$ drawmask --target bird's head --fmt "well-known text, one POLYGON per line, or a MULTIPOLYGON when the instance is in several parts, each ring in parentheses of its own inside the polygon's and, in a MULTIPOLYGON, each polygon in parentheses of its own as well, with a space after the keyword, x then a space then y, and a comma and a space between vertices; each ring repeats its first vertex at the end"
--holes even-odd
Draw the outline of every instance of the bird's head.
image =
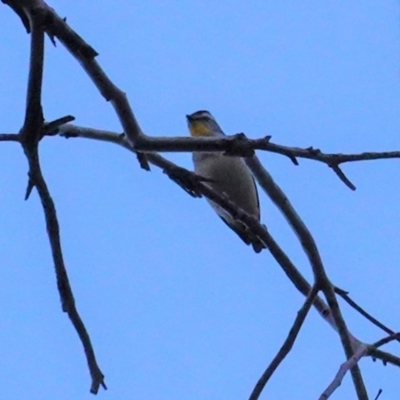
POLYGON ((210 112, 204 110, 200 110, 186 116, 191 136, 197 137, 208 136, 220 136, 224 134, 222 130, 210 112))

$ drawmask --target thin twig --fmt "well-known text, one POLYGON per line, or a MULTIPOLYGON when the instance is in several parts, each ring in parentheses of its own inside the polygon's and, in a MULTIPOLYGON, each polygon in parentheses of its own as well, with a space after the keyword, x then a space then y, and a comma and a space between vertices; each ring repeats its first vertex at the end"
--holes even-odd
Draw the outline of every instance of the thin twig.
POLYGON ((20 142, 20 138, 19 134, 11 133, 13 134, 2 133, 4 134, 0 134, 0 141, 18 142, 20 142))
POLYGON ((340 385, 346 373, 358 363, 362 357, 368 354, 370 348, 377 348, 394 340, 398 340, 400 337, 400 333, 395 333, 384 338, 383 338, 371 345, 364 345, 358 348, 354 355, 344 363, 340 366, 339 370, 333 380, 319 398, 319 400, 327 400, 340 385))
POLYGON ((374 400, 378 400, 383 391, 381 390, 383 389, 379 389, 377 394, 374 400))
POLYGON ((248 400, 258 400, 265 386, 270 378, 287 355, 291 350, 309 311, 317 295, 319 290, 317 285, 314 285, 308 295, 302 307, 298 312, 294 322, 285 341, 280 349, 265 371, 260 378, 252 392, 248 400))
POLYGON ((48 136, 55 135, 58 133, 58 129, 60 126, 73 121, 76 118, 70 115, 66 115, 55 120, 48 122, 45 123, 42 128, 42 136, 48 136))
MULTIPOLYGON (((335 287, 335 292, 343 298, 348 304, 362 315, 368 320, 375 325, 384 331, 389 334, 394 334, 395 332, 380 322, 370 314, 368 313, 353 300, 349 297, 348 293, 342 289, 335 287)), ((399 341, 400 343, 400 339, 396 339, 399 341)))
POLYGON ((400 368, 400 357, 398 357, 390 353, 386 352, 383 351, 374 347, 371 347, 368 352, 367 355, 371 357, 374 361, 378 359, 383 362, 384 365, 390 364, 394 366, 396 366, 400 368))
POLYGON ((356 190, 356 188, 354 184, 349 180, 341 169, 338 165, 334 164, 335 165, 329 165, 343 183, 352 190, 356 190))
POLYGON ((373 347, 378 348, 386 344, 396 340, 397 342, 400 338, 400 333, 398 332, 396 333, 390 334, 390 335, 379 340, 372 344, 373 347))
MULTIPOLYGON (((359 347, 355 353, 344 363, 340 367, 338 372, 333 380, 319 398, 319 400, 327 400, 331 395, 340 385, 345 375, 349 370, 353 370, 355 366, 362 357, 366 355, 368 348, 367 344, 359 347)), ((365 399, 369 399, 366 396, 365 399)))

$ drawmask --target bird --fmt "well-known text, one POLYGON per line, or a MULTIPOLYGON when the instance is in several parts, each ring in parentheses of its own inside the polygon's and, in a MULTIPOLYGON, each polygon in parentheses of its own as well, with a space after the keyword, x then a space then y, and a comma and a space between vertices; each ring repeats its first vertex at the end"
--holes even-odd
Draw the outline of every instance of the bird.
MULTIPOLYGON (((255 218, 260 222, 260 207, 257 187, 253 175, 242 158, 233 156, 226 156, 221 152, 199 152, 195 151, 193 154, 193 162, 195 173, 205 178, 204 184, 216 191, 217 193, 226 195, 229 199, 244 211, 255 218)), ((186 116, 189 130, 192 137, 225 137, 225 134, 210 112, 204 110, 200 110, 186 116)), ((224 223, 232 229, 247 245, 251 245, 256 253, 260 253, 266 246, 260 239, 260 238, 250 231, 245 224, 233 218, 230 213, 210 199, 207 199, 208 202, 224 223)))

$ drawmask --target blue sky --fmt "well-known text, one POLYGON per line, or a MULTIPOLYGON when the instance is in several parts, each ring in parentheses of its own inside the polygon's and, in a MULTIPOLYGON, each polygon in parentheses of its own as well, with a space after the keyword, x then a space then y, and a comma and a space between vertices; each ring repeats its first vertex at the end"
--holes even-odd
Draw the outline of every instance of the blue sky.
MULTIPOLYGON (((89 331, 109 388, 99 398, 188 399, 246 399, 262 372, 281 345, 303 301, 267 251, 257 256, 221 223, 205 201, 192 199, 154 167, 151 174, 140 169, 131 153, 106 143, 51 137, 42 141, 41 156, 44 173, 57 206, 64 254, 79 309, 89 331)), ((227 134, 242 132, 253 138, 271 134, 275 143, 304 147, 313 146, 328 152, 348 152, 400 150, 400 11, 398 1, 220 1, 168 1, 70 2, 53 0, 50 5, 101 54, 97 59, 114 82, 126 93, 145 133, 166 136, 187 135, 185 114, 201 109, 210 109, 227 134)), ((0 282, 1 326, 0 385, 4 399, 91 399, 90 381, 81 345, 66 315, 61 312, 42 210, 35 192, 26 203, 23 199, 27 181, 27 165, 22 151, 16 143, 0 143, 0 282)), ((333 282, 394 330, 399 330, 400 278, 400 194, 397 188, 400 175, 398 160, 356 163, 343 168, 358 190, 351 192, 327 167, 304 159, 297 168, 287 158, 260 152, 260 158, 293 203, 315 237, 327 271, 333 282)), ((265 389, 263 399, 315 399, 329 383, 345 358, 337 336, 315 311, 311 312, 293 350, 265 389)), ((47 121, 72 113, 78 125, 122 131, 110 104, 103 100, 78 64, 59 43, 55 49, 47 39, 43 105, 47 121)), ((30 41, 17 17, 4 4, 0 9, 0 24, 5 35, 0 43, 1 132, 17 132, 23 123, 30 41)), ((262 219, 305 276, 312 278, 311 270, 294 234, 265 195, 261 193, 262 219)), ((365 359, 360 363, 371 399, 382 387, 384 399, 397 399, 400 388, 398 369, 365 359)), ((343 311, 352 333, 369 343, 385 336, 344 305, 343 311)), ((348 376, 333 399, 356 398, 348 376)), ((167 154, 171 160, 192 169, 190 154, 167 154)), ((398 354, 398 345, 386 347, 398 354)))

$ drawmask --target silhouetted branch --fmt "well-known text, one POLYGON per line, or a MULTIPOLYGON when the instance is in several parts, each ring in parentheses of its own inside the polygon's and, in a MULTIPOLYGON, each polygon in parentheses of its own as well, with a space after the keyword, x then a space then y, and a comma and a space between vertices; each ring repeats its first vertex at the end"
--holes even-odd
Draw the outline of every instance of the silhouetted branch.
POLYGON ((367 355, 371 347, 377 348, 394 340, 400 340, 400 333, 395 333, 376 342, 372 346, 364 345, 358 348, 354 355, 341 365, 335 377, 326 390, 322 394, 319 398, 319 400, 327 400, 338 387, 340 386, 345 374, 357 364, 363 356, 367 355))
POLYGON ((40 138, 44 137, 45 136, 50 136, 58 134, 58 129, 60 126, 73 121, 74 119, 75 121, 75 117, 68 115, 67 116, 61 117, 55 120, 49 122, 45 122, 42 128, 41 136, 40 138))
MULTIPOLYGON (((347 358, 351 357, 354 351, 353 347, 358 344, 354 339, 348 330, 344 319, 342 315, 331 283, 326 273, 318 250, 315 241, 310 232, 300 217, 294 209, 289 200, 277 184, 272 177, 262 165, 256 156, 245 159, 248 166, 257 180, 268 196, 282 213, 296 234, 300 242, 302 247, 308 258, 314 275, 315 283, 319 285, 325 296, 332 314, 334 321, 345 351, 347 358)), ((359 368, 356 364, 351 371, 353 380, 359 400, 366 398, 366 391, 359 368)))
POLYGON ((336 174, 342 182, 352 190, 356 190, 356 188, 354 184, 349 180, 343 172, 338 165, 329 165, 331 168, 336 174))
MULTIPOLYGON (((266 244, 267 248, 299 291, 306 296, 306 300, 295 321, 282 347, 255 387, 250 399, 257 399, 271 375, 291 349, 311 306, 315 307, 323 317, 339 334, 348 361, 344 363, 333 381, 320 399, 327 399, 339 385, 347 371, 351 372, 358 399, 367 399, 367 394, 358 365, 360 358, 366 355, 399 365, 400 359, 376 348, 390 341, 399 339, 399 334, 394 334, 369 347, 351 335, 342 316, 333 286, 326 273, 316 244, 309 230, 296 212, 283 192, 255 156, 255 149, 264 150, 286 156, 297 166, 299 157, 321 162, 329 166, 351 190, 356 188, 340 168, 341 164, 348 162, 394 158, 400 158, 400 152, 348 154, 324 154, 318 149, 281 146, 270 142, 271 136, 254 140, 248 139, 242 134, 222 138, 156 137, 147 136, 140 127, 124 92, 113 83, 94 59, 99 54, 68 26, 65 19, 60 18, 43 0, 1 0, 16 12, 31 35, 31 53, 25 119, 24 124, 19 134, 0 134, 0 141, 17 141, 21 143, 29 163, 29 180, 26 195, 27 199, 33 188, 37 189, 44 211, 63 311, 67 312, 82 342, 92 378, 91 393, 97 393, 101 384, 105 388, 104 377, 97 364, 90 338, 77 310, 64 263, 60 239, 60 233, 55 206, 41 170, 38 149, 38 145, 43 136, 51 136, 58 132, 65 137, 81 137, 111 142, 122 146, 135 154, 142 168, 149 171, 149 162, 163 170, 171 180, 193 197, 205 196, 216 203, 245 225, 266 244), (207 185, 207 180, 169 161, 157 153, 163 151, 222 151, 228 156, 242 156, 264 190, 285 217, 297 236, 312 268, 315 282, 312 287, 295 266, 264 225, 234 204, 227 196, 216 192, 207 185), (72 121, 73 117, 67 116, 48 123, 44 122, 41 105, 44 47, 44 33, 48 34, 54 45, 57 38, 79 62, 104 98, 111 103, 120 121, 124 134, 78 127, 65 123, 72 121), (318 296, 319 289, 323 292, 329 306, 318 296)), ((364 316, 374 323, 374 319, 361 309, 364 316)))
POLYGON ((368 320, 375 325, 390 335, 396 334, 395 333, 395 332, 380 322, 378 320, 368 313, 360 306, 353 300, 350 297, 347 292, 337 287, 335 287, 335 292, 343 298, 348 304, 362 315, 368 320))
MULTIPOLYGON (((61 300, 63 312, 67 312, 80 338, 83 345, 92 379, 91 392, 96 394, 101 384, 105 389, 104 377, 97 364, 90 338, 75 306, 75 302, 64 263, 60 239, 59 226, 55 206, 42 173, 39 159, 38 146, 39 141, 46 130, 43 117, 41 103, 41 96, 43 72, 44 46, 44 30, 48 21, 45 14, 41 12, 43 3, 38 1, 27 2, 21 1, 21 8, 25 13, 29 21, 31 36, 31 52, 25 118, 23 126, 19 134, 19 140, 23 148, 29 164, 29 180, 26 195, 27 199, 33 187, 37 189, 44 212, 51 249, 54 262, 58 288, 61 300)), ((72 117, 67 117, 47 125, 53 129, 65 120, 70 121, 72 117)))
POLYGON ((182 137, 162 137, 140 136, 134 144, 134 148, 139 151, 146 152, 150 152, 157 151, 161 152, 206 151, 210 152, 219 151, 224 151, 230 155, 248 157, 252 155, 255 150, 262 150, 286 156, 296 165, 299 165, 297 158, 302 158, 322 162, 332 169, 342 182, 352 190, 356 190, 355 186, 346 176, 339 166, 340 164, 351 162, 400 158, 400 151, 384 152, 365 152, 358 154, 347 154, 323 153, 318 149, 312 147, 304 148, 285 146, 276 144, 271 142, 271 136, 267 136, 259 139, 249 139, 243 134, 236 134, 238 135, 227 136, 223 138, 205 137, 194 138, 182 137))
POLYGON ((0 141, 20 142, 20 138, 19 134, 11 133, 12 134, 2 133, 4 134, 0 134, 0 141))
POLYGON ((53 258, 57 281, 57 285, 61 300, 63 312, 66 312, 79 336, 85 352, 92 380, 90 391, 95 394, 98 392, 100 384, 106 390, 106 386, 104 380, 104 376, 97 363, 93 347, 91 341, 84 324, 77 310, 72 290, 69 281, 63 257, 60 236, 60 230, 58 220, 54 203, 42 174, 37 151, 28 155, 30 180, 32 181, 38 192, 40 200, 44 210, 47 230, 53 258))
MULTIPOLYGON (((267 244, 269 250, 296 288, 305 296, 309 294, 311 286, 294 265, 286 254, 271 236, 265 226, 261 224, 254 218, 241 211, 227 198, 216 193, 206 185, 202 184, 202 179, 192 172, 176 166, 175 164, 155 153, 148 153, 147 155, 149 162, 155 165, 168 173, 177 168, 184 170, 189 181, 183 180, 179 186, 186 185, 186 192, 195 191, 197 197, 202 194, 214 201, 244 223, 267 244), (193 189, 193 185, 198 186, 193 189)), ((114 132, 81 127, 67 123, 59 128, 60 135, 67 138, 76 137, 105 141, 119 145, 134 153, 136 152, 130 145, 125 136, 114 132)), ((338 330, 330 310, 323 300, 317 297, 314 303, 314 305, 323 318, 336 330, 338 330)))
MULTIPOLYGON (((124 92, 114 85, 99 65, 94 58, 99 54, 68 26, 65 19, 60 18, 53 9, 46 4, 43 0, 1 0, 12 7, 15 4, 21 4, 31 10, 35 10, 38 20, 46 21, 45 30, 52 37, 56 37, 79 62, 104 98, 112 104, 119 119, 124 131, 132 144, 134 144, 137 137, 144 135, 135 117, 124 92)), ((139 153, 137 157, 142 168, 147 169, 148 165, 144 156, 139 153)))
POLYGON ((400 367, 400 358, 390 353, 386 352, 383 351, 374 347, 370 347, 368 351, 367 355, 371 357, 374 361, 378 359, 383 362, 384 365, 390 364, 394 366, 400 367))
POLYGON ((22 7, 26 14, 30 23, 31 33, 31 47, 29 73, 26 104, 25 119, 23 127, 20 132, 21 139, 25 152, 27 147, 36 147, 43 123, 43 116, 41 102, 42 85, 43 75, 44 47, 44 21, 39 14, 36 14, 36 9, 32 9, 22 3, 22 7))
POLYGON ((266 384, 281 363, 291 350, 309 311, 318 294, 319 289, 317 285, 314 285, 308 295, 302 307, 298 312, 295 320, 284 343, 259 380, 249 398, 249 400, 258 400, 266 384))

